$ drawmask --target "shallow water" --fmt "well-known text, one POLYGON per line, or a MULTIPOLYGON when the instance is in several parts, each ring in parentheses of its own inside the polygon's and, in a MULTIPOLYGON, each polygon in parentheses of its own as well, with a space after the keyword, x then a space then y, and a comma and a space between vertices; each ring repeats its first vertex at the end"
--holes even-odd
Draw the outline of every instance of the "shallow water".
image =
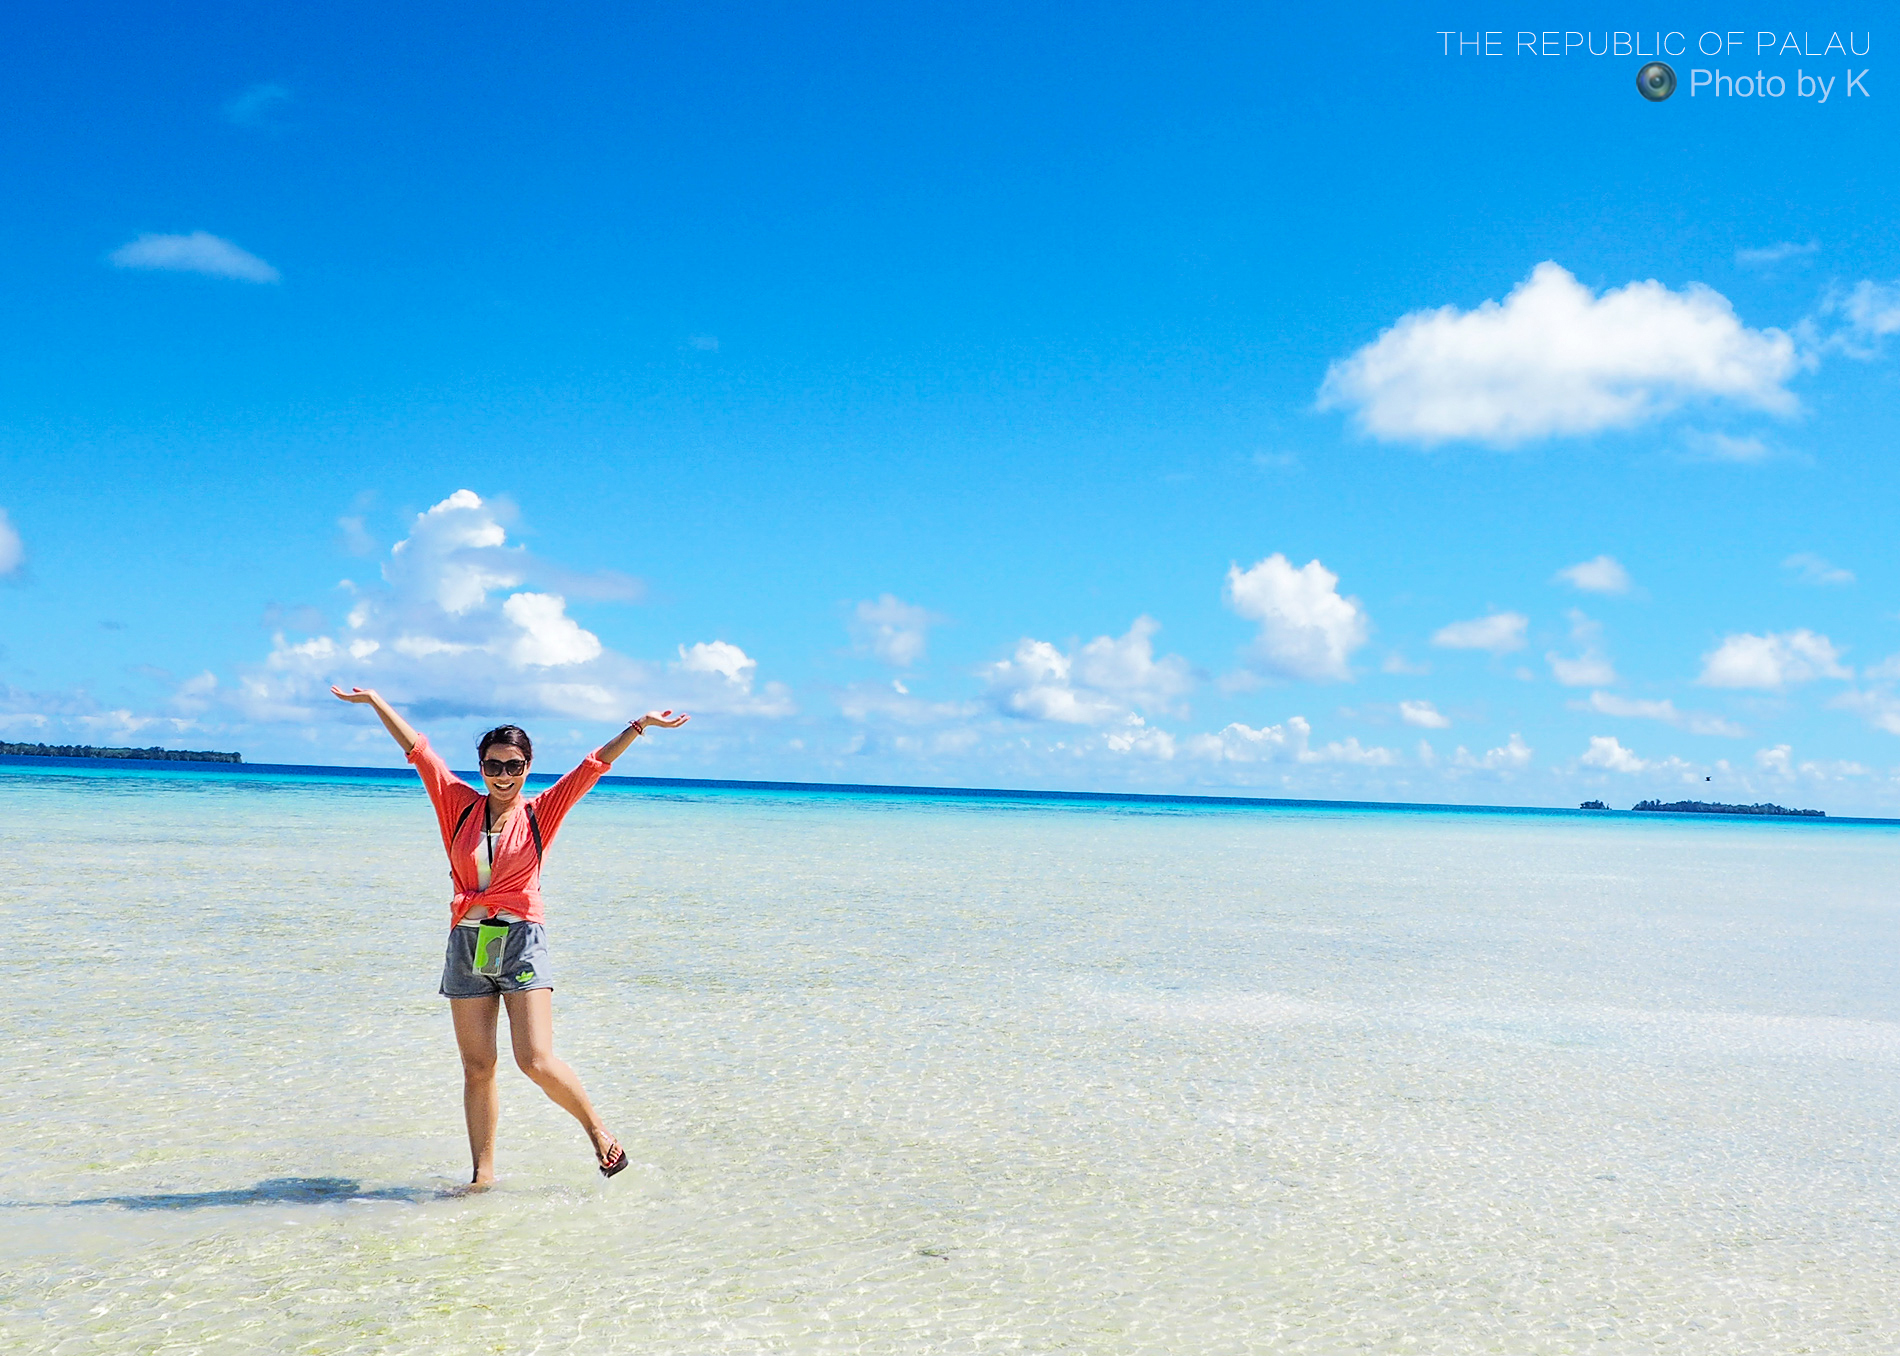
POLYGON ((35 1352, 1752 1352, 1889 1352, 1900 1329, 1899 831, 1871 826, 890 800, 843 796, 597 790, 568 821, 547 865, 558 1042, 625 1143, 634 1167, 602 1184, 580 1131, 515 1072, 504 1071, 500 1188, 467 1198, 457 1062, 437 982, 448 891, 430 814, 415 784, 0 770, 0 892, 16 976, 0 1040, 0 1348, 35 1352))

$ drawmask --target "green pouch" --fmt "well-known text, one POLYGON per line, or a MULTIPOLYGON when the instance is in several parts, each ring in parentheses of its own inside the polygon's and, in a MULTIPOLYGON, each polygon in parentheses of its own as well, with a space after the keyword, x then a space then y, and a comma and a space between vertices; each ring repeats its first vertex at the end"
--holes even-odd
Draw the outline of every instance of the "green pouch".
POLYGON ((504 963, 509 924, 505 922, 482 920, 478 927, 473 967, 476 974, 488 977, 501 977, 504 973, 504 963))

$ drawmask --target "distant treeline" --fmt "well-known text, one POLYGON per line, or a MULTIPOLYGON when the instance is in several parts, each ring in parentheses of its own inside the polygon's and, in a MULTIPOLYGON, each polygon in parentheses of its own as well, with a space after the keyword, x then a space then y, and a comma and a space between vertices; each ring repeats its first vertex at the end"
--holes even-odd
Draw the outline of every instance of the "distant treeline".
POLYGON ((1737 805, 1691 801, 1667 803, 1651 800, 1632 806, 1633 811, 1644 811, 1739 815, 1825 817, 1825 811, 1806 809, 1792 809, 1769 803, 1759 803, 1752 805, 1737 805))
POLYGON ((242 754, 234 752, 172 750, 156 747, 142 748, 80 746, 57 746, 42 744, 0 743, 0 756, 25 756, 231 763, 242 763, 242 754))

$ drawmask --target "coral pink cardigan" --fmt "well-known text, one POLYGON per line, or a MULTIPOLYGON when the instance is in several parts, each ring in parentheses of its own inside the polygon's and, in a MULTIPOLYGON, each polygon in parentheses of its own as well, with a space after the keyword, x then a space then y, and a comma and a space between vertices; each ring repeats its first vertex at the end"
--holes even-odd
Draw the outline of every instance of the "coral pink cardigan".
MULTIPOLYGON (((452 925, 459 923, 475 903, 485 904, 490 912, 508 911, 534 923, 544 921, 539 878, 541 865, 526 812, 512 815, 499 838, 488 890, 479 890, 475 852, 481 849, 486 817, 481 806, 486 797, 456 776, 422 736, 407 757, 416 768, 431 799, 449 861, 455 893, 450 905, 452 925)), ((611 766, 592 754, 532 800, 543 849, 551 845, 566 814, 611 766)))

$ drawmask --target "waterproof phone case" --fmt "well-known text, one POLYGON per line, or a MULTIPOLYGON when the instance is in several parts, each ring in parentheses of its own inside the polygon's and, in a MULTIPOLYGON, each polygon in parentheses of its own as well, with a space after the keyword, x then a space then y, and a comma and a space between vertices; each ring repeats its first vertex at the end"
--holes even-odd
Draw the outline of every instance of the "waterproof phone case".
POLYGON ((509 925, 505 922, 483 920, 478 927, 473 968, 475 973, 487 977, 500 977, 504 972, 504 964, 509 925))

